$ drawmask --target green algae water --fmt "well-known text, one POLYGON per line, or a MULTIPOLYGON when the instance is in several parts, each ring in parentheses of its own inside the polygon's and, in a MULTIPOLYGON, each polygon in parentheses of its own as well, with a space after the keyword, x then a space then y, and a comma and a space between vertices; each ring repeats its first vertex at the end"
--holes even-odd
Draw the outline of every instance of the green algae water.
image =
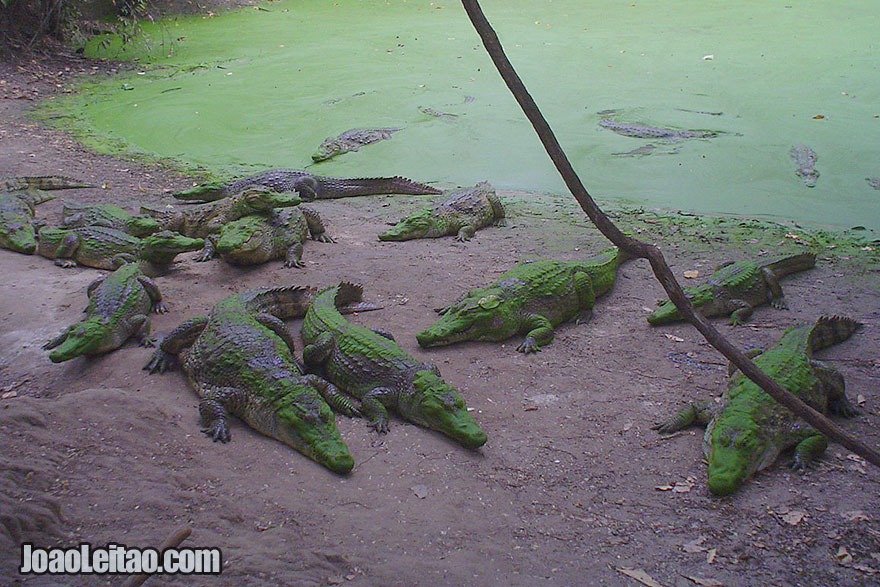
MULTIPOLYGON (((693 2, 682 0, 627 2, 568 0, 484 0, 482 4, 512 61, 551 124, 589 191, 598 199, 662 208, 797 221, 829 226, 880 229, 880 194, 865 179, 880 176, 880 34, 880 13, 875 0, 693 2), (602 119, 653 126, 718 131, 717 138, 672 140, 624 137, 598 125, 602 119), (796 174, 790 148, 801 143, 816 151, 817 187, 807 188, 796 174), (623 156, 643 146, 646 155, 623 156)), ((95 42, 86 51, 93 56, 139 59, 141 70, 87 85, 61 105, 97 141, 206 168, 219 175, 243 174, 270 167, 307 168, 314 173, 341 176, 404 175, 419 180, 468 185, 487 179, 500 188, 559 194, 566 190, 533 132, 489 60, 459 3, 397 0, 287 1, 210 17, 186 17, 145 25, 145 39, 122 51, 114 44, 102 51, 95 42), (400 127, 391 138, 312 166, 311 156, 323 139, 353 128, 400 127), (434 116, 425 108, 451 116, 434 116)))

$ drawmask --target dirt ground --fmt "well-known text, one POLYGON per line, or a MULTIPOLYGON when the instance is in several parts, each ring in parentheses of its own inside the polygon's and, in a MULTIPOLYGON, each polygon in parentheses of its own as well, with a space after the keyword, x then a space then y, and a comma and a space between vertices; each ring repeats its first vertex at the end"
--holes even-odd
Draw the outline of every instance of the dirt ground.
MULTIPOLYGON (((117 584, 118 577, 22 577, 17 574, 21 541, 43 546, 77 544, 155 546, 182 523, 194 529, 185 545, 222 547, 225 568, 219 577, 150 579, 151 584, 184 585, 490 585, 637 585, 691 585, 865 585, 880 582, 880 471, 834 444, 814 469, 802 474, 788 469, 789 454, 731 496, 720 500, 707 492, 698 429, 663 438, 649 427, 690 400, 721 394, 727 371, 723 359, 688 325, 651 329, 643 318, 662 292, 644 261, 626 263, 612 292, 599 301, 590 324, 559 326, 554 342, 535 356, 516 353, 517 338, 504 344, 472 343, 424 351, 412 336, 434 320, 433 309, 467 289, 482 286, 520 260, 543 257, 576 258, 605 246, 565 197, 529 204, 521 194, 500 194, 511 202, 508 227, 484 229, 464 245, 448 239, 382 243, 375 238, 386 224, 425 199, 386 196, 317 202, 336 244, 306 243, 305 269, 287 269, 277 262, 245 270, 218 261, 196 263, 185 254, 174 273, 156 278, 171 311, 153 319, 154 330, 162 334, 231 293, 256 286, 294 283, 325 287, 344 279, 363 282, 368 298, 386 307, 351 318, 362 325, 388 328, 409 353, 438 364, 446 380, 458 388, 490 439, 479 451, 468 451, 432 432, 395 419, 388 435, 377 436, 361 421, 339 417, 339 428, 357 463, 351 475, 338 477, 287 447, 234 421, 230 444, 213 443, 198 430, 197 398, 179 373, 151 376, 141 370, 151 352, 132 344, 99 358, 51 364, 40 346, 81 315, 87 284, 101 273, 89 268, 61 269, 45 258, 0 250, 0 447, 0 575, 4 584, 117 584)), ((61 173, 107 187, 66 192, 61 197, 83 202, 111 202, 135 209, 137 202, 158 202, 193 181, 160 168, 84 151, 68 136, 27 119, 33 99, 61 89, 73 73, 94 71, 87 61, 48 59, 0 66, 0 176, 61 173)), ((850 315, 865 324, 853 339, 820 354, 845 374, 849 394, 863 413, 842 426, 874 446, 880 445, 880 327, 876 273, 821 253, 817 268, 785 280, 789 311, 760 308, 748 327, 718 327, 740 344, 770 344, 789 325, 828 313, 850 315)), ((704 275, 723 260, 745 256, 743 245, 704 236, 683 241, 660 230, 641 234, 660 243, 677 272, 696 269, 704 275)), ((37 216, 57 222, 60 202, 42 204, 37 216)))

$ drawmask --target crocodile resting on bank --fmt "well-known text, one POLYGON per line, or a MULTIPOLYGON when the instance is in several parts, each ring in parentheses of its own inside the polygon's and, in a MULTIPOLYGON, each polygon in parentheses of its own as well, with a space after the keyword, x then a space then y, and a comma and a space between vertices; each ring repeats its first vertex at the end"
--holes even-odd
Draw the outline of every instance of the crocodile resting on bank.
POLYGON ((596 298, 610 290, 615 280, 618 265, 629 258, 623 251, 613 247, 581 261, 565 261, 547 260, 522 263, 501 275, 497 281, 488 287, 469 291, 453 303, 438 310, 442 315, 433 325, 415 335, 421 347, 441 346, 469 340, 490 341, 504 340, 518 334, 525 334, 525 339, 516 349, 525 353, 538 351, 553 340, 553 327, 574 318, 581 322, 589 321, 596 298))
POLYGON ((368 195, 387 194, 433 195, 443 193, 438 189, 416 181, 398 176, 369 178, 339 178, 320 176, 302 170, 286 169, 272 169, 260 173, 226 182, 217 181, 204 184, 173 194, 175 198, 188 201, 214 201, 236 194, 249 187, 256 186, 263 186, 279 192, 298 192, 303 200, 328 199, 368 195))
POLYGON ((44 223, 35 219, 35 206, 54 198, 56 196, 39 191, 4 192, 0 191, 0 247, 24 254, 33 254, 37 248, 36 232, 44 223))
POLYGON ((92 356, 106 353, 120 347, 132 336, 137 336, 142 346, 152 346, 154 342, 150 335, 150 311, 161 313, 167 311, 162 301, 162 296, 155 282, 142 274, 137 263, 126 263, 108 275, 100 277, 91 283, 87 289, 89 300, 86 319, 72 325, 41 348, 52 351, 48 357, 55 363, 66 361, 82 355, 92 356))
POLYGON ((74 228, 88 226, 102 226, 122 231, 136 237, 145 237, 161 229, 158 221, 147 215, 142 214, 134 215, 117 206, 109 204, 83 204, 75 202, 63 202, 61 228, 74 228))
POLYGON ((0 192, 9 192, 35 190, 53 190, 86 188, 92 188, 97 187, 65 176, 51 175, 44 176, 26 176, 0 177, 0 192))
POLYGON ((337 307, 360 301, 362 293, 361 287, 343 281, 340 285, 320 291, 306 313, 301 332, 304 343, 303 358, 308 369, 319 371, 343 391, 360 400, 360 411, 378 433, 388 430, 388 408, 393 409, 405 420, 440 432, 473 450, 483 445, 488 438, 469 413, 464 401, 455 389, 443 380, 435 364, 417 361, 397 345, 388 333, 375 331, 350 323, 337 311, 337 307))
MULTIPOLYGON (((302 316, 314 295, 313 289, 299 287, 277 287, 250 290, 227 297, 216 304, 208 316, 200 316, 186 320, 160 341, 158 348, 144 368, 152 373, 172 369, 179 361, 188 380, 200 398, 199 409, 205 433, 216 441, 229 442, 228 414, 235 415, 260 433, 281 441, 336 473, 344 474, 350 471, 354 462, 336 427, 332 407, 349 415, 356 415, 354 407, 333 385, 314 375, 304 375, 294 355, 294 339, 282 320, 302 316)), ((377 307, 357 302, 342 306, 341 310, 348 312, 368 310, 377 307)))
POLYGON ((473 237, 477 229, 490 225, 503 225, 505 221, 505 211, 493 187, 487 182, 480 182, 475 187, 456 191, 440 204, 417 211, 403 219, 390 229, 378 236, 381 241, 399 241, 420 238, 434 238, 450 235, 456 235, 456 241, 466 241, 473 237))
MULTIPOLYGON (((784 450, 794 448, 794 468, 805 468, 826 449, 827 443, 825 436, 803 422, 737 370, 731 376, 720 403, 713 410, 709 402, 695 402, 667 421, 655 427, 662 433, 670 433, 696 423, 707 426, 703 441, 703 449, 708 461, 707 478, 710 491, 716 495, 726 495, 734 491, 755 473, 771 465, 784 450)), ((845 396, 843 376, 832 367, 812 358, 814 352, 848 339, 859 326, 858 322, 846 317, 822 317, 816 323, 789 328, 773 346, 755 358, 755 365, 816 411, 850 417, 858 413, 845 396)))
MULTIPOLYGON (((756 306, 768 303, 781 310, 787 306, 778 280, 792 273, 806 270, 814 266, 816 257, 814 253, 805 253, 784 258, 774 262, 761 264, 750 261, 729 262, 720 266, 705 283, 694 287, 685 287, 684 292, 698 311, 705 317, 730 315, 730 323, 735 326, 748 320, 756 306)), ((650 324, 656 325, 683 320, 674 304, 669 300, 661 302, 660 306, 646 318, 650 324)))
POLYGON ((271 210, 267 215, 251 215, 226 224, 217 235, 213 236, 215 249, 221 258, 230 263, 237 265, 256 265, 276 259, 284 259, 285 267, 305 267, 302 261, 303 245, 309 235, 316 241, 330 243, 335 242, 326 232, 320 216, 315 210, 306 206, 271 210))

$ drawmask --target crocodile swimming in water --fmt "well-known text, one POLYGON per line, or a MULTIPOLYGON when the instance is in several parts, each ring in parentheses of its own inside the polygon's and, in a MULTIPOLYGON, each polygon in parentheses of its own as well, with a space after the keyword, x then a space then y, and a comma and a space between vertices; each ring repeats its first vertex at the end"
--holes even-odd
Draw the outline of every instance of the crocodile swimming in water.
POLYGON ((811 188, 816 186, 820 174, 815 168, 815 164, 818 158, 816 154, 810 147, 803 145, 797 145, 792 147, 790 154, 791 158, 796 165, 795 174, 798 175, 806 186, 811 188))
MULTIPOLYGON (((825 436, 806 424, 737 370, 731 376, 720 403, 713 408, 713 402, 695 402, 665 422, 654 427, 662 433, 671 433, 695 423, 707 426, 703 441, 703 449, 708 462, 707 475, 709 489, 713 494, 723 496, 731 493, 757 472, 771 465, 782 451, 794 447, 794 468, 805 468, 826 449, 827 443, 825 436)), ((845 396, 843 376, 832 367, 812 358, 814 352, 848 339, 859 326, 859 322, 843 317, 822 317, 816 323, 789 328, 773 346, 753 359, 757 366, 793 394, 817 411, 850 417, 858 413, 845 396)))
POLYGON ((473 237, 477 229, 490 225, 499 226, 505 224, 505 211, 493 187, 487 182, 481 182, 474 187, 456 191, 445 201, 435 206, 422 209, 406 217, 391 228, 378 236, 381 241, 400 241, 421 238, 434 238, 450 235, 456 235, 456 241, 466 241, 473 237))
MULTIPOLYGON (((283 320, 304 315, 315 290, 292 286, 255 289, 232 295, 217 303, 208 316, 200 316, 186 320, 161 340, 158 348, 144 368, 152 373, 168 371, 179 362, 190 383, 200 398, 199 409, 205 433, 215 441, 229 442, 228 414, 235 415, 260 433, 279 440, 336 473, 345 474, 352 469, 354 462, 336 427, 332 407, 348 415, 356 415, 356 409, 333 385, 314 375, 304 375, 294 354, 294 340, 283 320)), ((351 312, 377 308, 359 301, 341 306, 340 311, 351 312)))
POLYGON ((488 341, 501 341, 518 334, 525 334, 525 339, 516 349, 523 353, 536 352, 553 340, 553 326, 575 318, 580 322, 587 322, 591 317, 595 300, 610 290, 615 280, 618 266, 629 257, 622 251, 612 247, 581 261, 563 261, 547 260, 522 263, 501 275, 497 281, 486 288, 471 290, 449 305, 438 310, 442 315, 436 322, 416 335, 419 344, 423 347, 441 346, 469 340, 488 341))
POLYGON ((24 254, 33 254, 37 248, 36 230, 45 223, 35 220, 35 206, 54 198, 56 196, 40 191, 22 191, 20 192, 0 192, 0 247, 24 254))
POLYGON ((238 265, 252 265, 264 263, 274 259, 284 259, 285 267, 305 267, 302 261, 303 245, 309 235, 316 241, 330 243, 335 242, 326 232, 322 221, 317 211, 305 206, 271 210, 267 215, 251 215, 226 224, 217 235, 213 236, 217 253, 227 262, 238 265))
POLYGON ((256 186, 263 186, 279 192, 298 192, 304 201, 381 194, 402 194, 421 195, 442 194, 441 190, 400 176, 368 178, 339 178, 320 176, 302 170, 286 169, 272 169, 260 173, 226 182, 219 181, 204 184, 173 194, 176 199, 191 201, 214 201, 236 194, 249 187, 256 186))
POLYGON ((723 131, 699 130, 684 130, 649 126, 637 123, 627 123, 617 122, 608 118, 598 121, 600 126, 623 136, 638 138, 655 139, 666 139, 670 140, 683 139, 708 139, 715 138, 720 135, 723 131))
MULTIPOLYGON (((814 266, 816 257, 814 253, 803 253, 768 263, 760 264, 750 261, 730 262, 719 267, 705 283, 697 286, 684 288, 684 292, 698 311, 704 316, 709 317, 730 315, 730 323, 735 326, 748 320, 752 313, 754 307, 768 303, 779 309, 785 308, 785 303, 779 280, 792 273, 806 270, 814 266)), ((655 325, 678 321, 683 319, 672 301, 663 301, 659 307, 647 317, 648 322, 655 325)))
POLYGON ((169 266, 177 254, 201 249, 204 245, 204 239, 187 237, 171 231, 162 231, 140 239, 120 231, 100 226, 88 226, 69 229, 48 227, 40 230, 38 254, 53 260, 60 267, 74 267, 79 264, 100 269, 114 270, 127 262, 145 261, 161 268, 169 266))
POLYGON ((307 367, 321 372, 340 389, 360 400, 360 411, 378 433, 388 430, 388 409, 393 409, 405 420, 441 432, 469 448, 478 448, 486 442, 486 435, 470 415, 464 401, 455 389, 445 382, 434 364, 418 361, 398 346, 389 334, 364 328, 347 321, 335 308, 360 300, 362 293, 361 287, 346 282, 319 292, 305 316, 301 332, 304 343, 303 358, 307 367))
POLYGON ((350 151, 358 151, 360 147, 366 145, 383 140, 391 139, 391 133, 401 130, 400 128, 372 128, 370 129, 350 129, 335 137, 329 137, 324 140, 312 156, 313 161, 320 162, 350 151))
POLYGON ((147 215, 142 214, 138 215, 131 214, 118 206, 107 204, 83 204, 75 202, 63 202, 61 228, 73 228, 87 226, 102 226, 122 231, 136 237, 144 237, 160 230, 159 222, 147 215))
POLYGON ((106 353, 120 347, 132 336, 138 337, 141 346, 153 346, 154 341, 150 336, 150 311, 161 313, 167 311, 162 301, 162 296, 155 282, 142 274, 137 263, 126 263, 108 275, 100 277, 91 283, 86 290, 89 300, 86 319, 74 324, 43 346, 43 350, 52 350, 48 358, 55 363, 66 361, 82 355, 92 356, 106 353))

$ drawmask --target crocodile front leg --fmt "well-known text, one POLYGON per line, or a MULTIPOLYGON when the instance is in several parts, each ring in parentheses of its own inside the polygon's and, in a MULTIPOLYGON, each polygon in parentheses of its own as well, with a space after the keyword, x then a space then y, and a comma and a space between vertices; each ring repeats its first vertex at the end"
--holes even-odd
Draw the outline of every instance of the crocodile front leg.
POLYGON ((154 347, 156 343, 157 339, 150 336, 151 324, 149 316, 141 314, 137 314, 128 319, 128 325, 132 332, 139 342, 140 346, 147 347, 154 347))
POLYGON ((575 291, 578 297, 578 305, 581 310, 575 324, 585 324, 591 320, 596 297, 590 276, 584 272, 576 272, 572 277, 574 284, 575 291))
POLYGON ((360 412, 350 397, 342 392, 336 386, 316 375, 311 374, 303 376, 303 380, 317 391, 332 409, 349 417, 355 417, 360 415, 360 412))
POLYGON ((241 392, 235 388, 227 387, 212 387, 205 390, 203 397, 199 404, 199 412, 202 425, 202 432, 211 437, 214 442, 219 441, 225 443, 230 441, 231 437, 228 426, 228 412, 225 406, 235 399, 236 394, 241 392))
POLYGON ((385 404, 390 402, 394 396, 394 391, 386 387, 377 387, 370 390, 361 400, 361 412, 364 417, 368 419, 368 426, 380 433, 387 433, 389 429, 389 422, 388 413, 385 404))
POLYGON ((330 357, 334 344, 334 338, 332 334, 328 332, 324 332, 319 335, 312 344, 306 345, 303 350, 303 360, 307 368, 311 370, 322 367, 325 361, 330 357))
POLYGON ((140 275, 142 276, 138 276, 138 280, 145 289, 152 303, 152 311, 156 313, 164 313, 168 311, 162 300, 162 296, 157 285, 153 280, 146 276, 140 275))
POLYGON ((292 355, 295 355, 295 342, 293 336, 284 322, 272 314, 266 313, 257 313, 254 317, 259 323, 273 332, 286 344, 292 355))
POLYGON ((731 299, 726 302, 727 309, 730 313, 729 321, 730 325, 734 326, 739 325, 749 320, 753 312, 753 306, 746 301, 741 299, 731 299))
POLYGON ((546 317, 536 314, 532 314, 526 317, 522 329, 527 330, 526 336, 522 343, 517 347, 518 352, 528 353, 540 351, 541 346, 548 344, 553 340, 553 330, 552 325, 546 317))
POLYGON ((74 232, 66 234, 57 248, 54 255, 54 263, 58 266, 64 268, 76 267, 76 261, 74 260, 75 254, 80 245, 80 238, 78 234, 74 232))
POLYGON ((476 231, 476 227, 472 224, 467 224, 462 226, 456 235, 455 240, 459 242, 464 242, 469 240, 474 237, 476 231))
POLYGON ((828 443, 825 436, 817 432, 809 436, 800 442, 795 448, 794 459, 791 465, 793 469, 805 470, 817 459, 820 457, 827 447, 828 443))
POLYGON ((305 263, 301 260, 303 253, 303 243, 296 243, 289 247, 287 251, 284 263, 284 267, 297 268, 301 268, 305 267, 305 263))
POLYGON ((828 412, 846 418, 854 417, 860 413, 857 408, 854 407, 845 394, 845 385, 843 375, 833 367, 815 359, 810 359, 810 365, 814 373, 821 383, 827 398, 827 406, 828 412))
POLYGON ((777 309, 786 309, 787 305, 777 276, 772 270, 766 267, 761 268, 761 273, 764 281, 768 288, 770 298, 769 302, 771 306, 777 309))
POLYGON ((322 220, 318 212, 311 208, 304 206, 300 206, 299 209, 302 212, 307 224, 308 229, 312 239, 320 242, 329 243, 336 242, 331 236, 326 233, 326 230, 322 220))
POLYGON ((506 226, 505 212, 500 200, 496 193, 491 192, 487 194, 487 198, 491 206, 494 220, 493 221, 494 226, 506 226))
POLYGON ((162 339, 159 346, 143 369, 148 371, 152 374, 157 372, 162 373, 171 369, 177 364, 177 356, 184 349, 192 345, 208 324, 208 318, 204 316, 198 316, 183 322, 162 339))
POLYGON ((691 425, 696 424, 700 426, 706 426, 712 418, 714 411, 711 404, 707 401, 691 402, 688 406, 667 420, 650 428, 662 434, 668 434, 686 428, 691 425))
POLYGON ((203 249, 199 252, 195 258, 195 261, 200 262, 205 262, 210 260, 216 256, 215 245, 211 236, 209 236, 204 238, 204 245, 203 249))

